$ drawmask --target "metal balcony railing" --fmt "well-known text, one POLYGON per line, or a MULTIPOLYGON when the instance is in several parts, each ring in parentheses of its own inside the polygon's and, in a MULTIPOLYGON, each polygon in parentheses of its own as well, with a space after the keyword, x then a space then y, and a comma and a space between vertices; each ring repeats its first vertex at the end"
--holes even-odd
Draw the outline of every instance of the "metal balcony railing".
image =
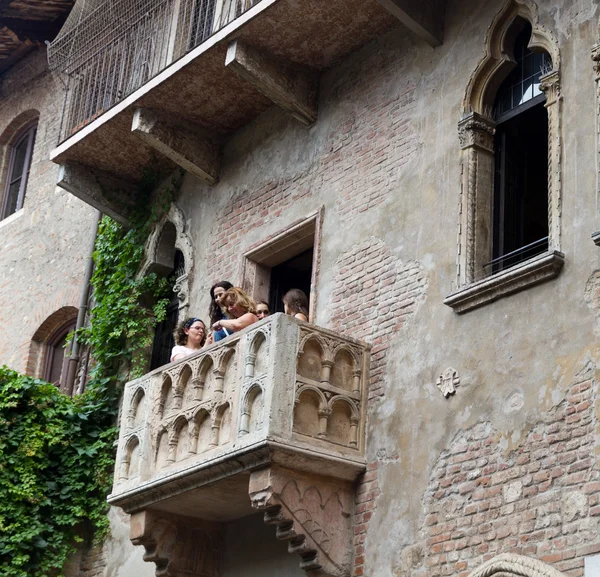
POLYGON ((90 5, 73 14, 49 50, 50 68, 64 75, 66 87, 59 141, 62 142, 138 89, 168 66, 240 16, 262 0, 106 0, 93 2, 88 0, 90 5))
POLYGON ((153 505, 187 490, 217 483, 243 471, 250 471, 273 462, 299 464, 300 469, 308 463, 333 476, 334 470, 357 471, 364 467, 364 442, 369 356, 368 345, 281 314, 276 314, 193 355, 160 368, 125 385, 113 493, 108 501, 129 511, 153 505))

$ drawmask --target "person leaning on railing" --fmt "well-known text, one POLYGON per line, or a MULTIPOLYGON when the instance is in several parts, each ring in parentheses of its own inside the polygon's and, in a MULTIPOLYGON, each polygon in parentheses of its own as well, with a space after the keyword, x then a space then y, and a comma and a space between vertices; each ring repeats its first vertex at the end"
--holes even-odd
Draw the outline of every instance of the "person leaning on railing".
POLYGON ((227 290, 221 301, 226 309, 229 318, 219 320, 212 325, 213 331, 219 331, 224 330, 229 334, 240 331, 259 320, 256 314, 256 306, 253 300, 240 288, 235 287, 227 290))
POLYGON ((206 339, 206 328, 205 323, 200 319, 193 316, 178 324, 174 334, 173 332, 176 345, 173 347, 170 360, 172 362, 193 354, 202 348, 206 339))

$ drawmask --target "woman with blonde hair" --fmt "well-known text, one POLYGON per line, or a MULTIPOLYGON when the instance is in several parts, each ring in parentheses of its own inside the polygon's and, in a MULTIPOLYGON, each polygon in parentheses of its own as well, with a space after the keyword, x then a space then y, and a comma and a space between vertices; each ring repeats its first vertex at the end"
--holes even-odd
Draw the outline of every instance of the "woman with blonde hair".
POLYGON ((227 311, 228 318, 219 320, 212 325, 213 331, 225 330, 229 334, 240 331, 259 320, 256 314, 256 306, 253 300, 240 288, 235 287, 227 290, 222 299, 222 302, 227 311))
POLYGON ((170 361, 172 362, 190 355, 200 350, 204 345, 206 338, 206 327, 204 323, 201 319, 195 317, 191 317, 178 324, 174 333, 175 345, 172 350, 170 361))

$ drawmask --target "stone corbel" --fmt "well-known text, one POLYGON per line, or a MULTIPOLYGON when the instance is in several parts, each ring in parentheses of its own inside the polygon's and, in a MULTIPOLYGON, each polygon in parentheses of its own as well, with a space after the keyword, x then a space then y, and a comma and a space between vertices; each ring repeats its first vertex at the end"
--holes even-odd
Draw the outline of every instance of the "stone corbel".
POLYGON ((129 219, 136 201, 136 190, 133 184, 116 178, 109 174, 99 170, 93 169, 78 163, 69 161, 60 165, 57 185, 125 226, 129 226, 129 219))
POLYGON ((130 523, 130 539, 134 545, 140 545, 145 548, 144 561, 155 563, 157 577, 219 577, 223 537, 222 526, 218 523, 204 521, 146 510, 132 515, 130 523))
POLYGON ((184 169, 210 185, 214 184, 218 181, 220 164, 220 149, 217 143, 203 136, 200 131, 184 126, 170 118, 148 109, 138 108, 134 115, 131 131, 142 139, 149 145, 184 169))
POLYGON ((225 65, 236 73, 269 99, 303 123, 310 126, 317 120, 317 78, 316 74, 289 63, 278 60, 273 57, 245 44, 238 40, 234 40, 228 47, 225 65))
POLYGON ((353 534, 351 513, 352 509, 353 491, 351 483, 272 466, 252 473, 250 478, 249 491, 252 505, 256 510, 264 512, 264 523, 275 525, 277 539, 288 541, 288 551, 301 556, 300 567, 312 577, 348 577, 351 573, 353 534))

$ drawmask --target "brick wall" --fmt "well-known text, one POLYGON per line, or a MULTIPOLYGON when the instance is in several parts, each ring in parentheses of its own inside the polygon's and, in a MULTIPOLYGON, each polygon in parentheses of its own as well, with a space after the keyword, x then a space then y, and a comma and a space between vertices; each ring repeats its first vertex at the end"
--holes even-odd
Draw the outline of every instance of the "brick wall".
POLYGON ((378 461, 368 464, 366 473, 360 477, 357 487, 354 516, 354 525, 353 548, 354 555, 353 564, 353 576, 358 577, 364 575, 365 567, 365 551, 368 529, 370 520, 375 512, 377 505, 377 498, 380 493, 378 481, 378 461))
POLYGON ((332 324, 333 328, 359 339, 372 343, 370 375, 369 399, 384 395, 385 391, 385 371, 390 343, 390 336, 399 332, 425 298, 428 282, 427 278, 421 266, 415 262, 404 262, 396 257, 389 247, 380 239, 371 237, 340 256, 337 260, 333 295, 332 324))
POLYGON ((597 385, 592 379, 573 384, 562 403, 546 415, 526 436, 518 447, 506 454, 500 446, 500 436, 487 421, 456 435, 435 465, 424 500, 425 518, 421 533, 423 541, 405 550, 404 557, 414 561, 405 567, 403 577, 466 576, 483 562, 501 553, 521 554, 543 561, 570 577, 583 577, 584 556, 600 552, 600 474, 595 459, 596 421, 594 413, 597 385))
MULTIPOLYGON (((58 167, 47 158, 56 144, 62 99, 61 83, 48 72, 45 52, 38 49, 0 76, 0 195, 3 190, 1 182, 6 176, 10 140, 22 124, 35 116, 40 117, 23 210, 16 217, 0 223, 0 363, 21 371, 27 371, 32 340, 40 327, 52 314, 64 308, 78 306, 94 211, 76 198, 55 186, 58 167)), ((41 365, 33 359, 28 368, 41 365)))

